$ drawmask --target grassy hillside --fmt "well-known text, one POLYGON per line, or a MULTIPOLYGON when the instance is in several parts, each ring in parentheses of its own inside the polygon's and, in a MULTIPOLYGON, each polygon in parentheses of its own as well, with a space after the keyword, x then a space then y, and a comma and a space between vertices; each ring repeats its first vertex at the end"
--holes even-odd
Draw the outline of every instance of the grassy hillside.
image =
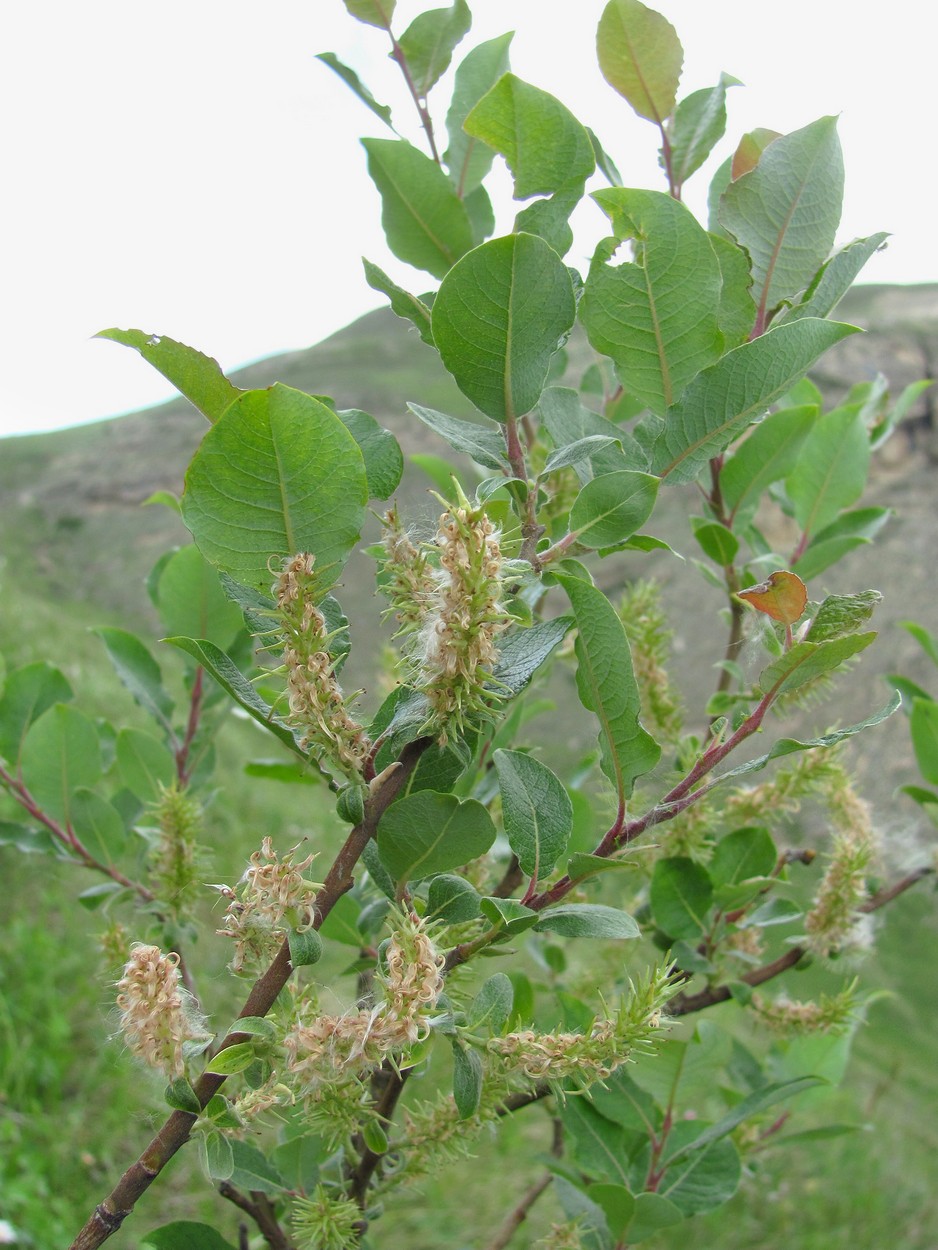
MULTIPOLYGON (((207 426, 183 400, 65 432, 0 441, 0 647, 11 665, 41 658, 58 662, 79 690, 83 706, 123 722, 138 713, 112 674, 89 627, 106 623, 150 630, 154 625, 142 581, 163 549, 188 537, 170 509, 140 504, 156 490, 180 491, 185 466, 207 426)), ((104 997, 94 1014, 83 1007, 86 985, 96 974, 95 917, 74 909, 68 875, 0 853, 9 899, 0 959, 0 1113, 1 1152, 14 1162, 0 1182, 0 1219, 29 1219, 37 1250, 63 1242, 145 1129, 136 1069, 103 1039, 112 1027, 104 997), (90 1101, 103 1108, 91 1124, 82 1113, 90 1101), (76 1069, 75 1058, 90 1046, 94 1061, 76 1069)), ((728 1250, 870 1250, 898 1237, 907 1250, 932 1250, 938 1243, 938 1215, 930 1195, 938 1136, 931 1111, 938 1096, 938 989, 924 976, 938 937, 933 900, 920 893, 892 909, 877 960, 862 973, 868 986, 888 984, 897 996, 875 1005, 857 1046, 845 1116, 869 1116, 883 1135, 874 1148, 864 1132, 766 1161, 768 1184, 761 1200, 744 1191, 718 1219, 701 1219, 681 1229, 681 1250, 718 1244, 728 1250)), ((898 621, 913 618, 937 627, 932 572, 937 539, 933 469, 924 428, 915 447, 900 434, 872 482, 869 502, 893 505, 897 514, 875 547, 853 553, 813 593, 878 587, 886 598, 877 620, 883 638, 840 688, 839 716, 857 719, 885 701, 880 674, 898 669, 926 684, 932 676, 898 621)), ((448 450, 405 411, 408 398, 463 417, 471 408, 414 333, 389 313, 376 311, 312 349, 259 361, 234 376, 244 388, 281 382, 367 410, 396 432, 406 454, 448 450)), ((548 1139, 545 1118, 533 1113, 497 1145, 481 1144, 479 1172, 464 1185, 445 1226, 433 1218, 434 1198, 446 1190, 447 1177, 433 1183, 427 1202, 404 1196, 393 1203, 379 1245, 424 1250, 484 1246, 510 1204, 504 1174, 534 1179, 548 1139)), ((873 328, 832 351, 818 380, 835 399, 854 381, 883 370, 897 389, 928 369, 929 349, 938 354, 938 288, 859 288, 841 308, 841 317, 873 328)), ((240 765, 261 748, 250 727, 234 724, 222 740, 229 783, 210 814, 216 850, 211 880, 235 878, 260 829, 308 827, 311 816, 298 811, 296 795, 267 782, 248 784, 240 765)), ((723 642, 698 630, 697 621, 719 598, 688 565, 667 555, 632 555, 615 566, 616 580, 653 574, 662 581, 675 633, 676 674, 696 722, 723 642)), ((899 716, 860 740, 854 758, 876 807, 894 870, 909 855, 916 812, 894 802, 893 788, 915 776, 905 724, 899 716)), ((338 593, 356 626, 351 684, 367 683, 380 636, 368 561, 356 556, 338 593)), ((686 516, 697 507, 693 488, 664 490, 653 530, 689 556, 686 516)), ((410 466, 401 491, 401 510, 421 524, 435 513, 425 476, 410 466)), ((113 1244, 129 1249, 142 1229, 182 1215, 167 1188, 113 1244)), ((582 749, 575 722, 544 717, 557 752, 582 749)), ((530 1244, 557 1213, 548 1199, 515 1245, 530 1244)), ((577 377, 589 361, 589 348, 578 340, 571 347, 570 377, 577 377)), ((334 834, 325 817, 312 817, 328 841, 334 834)), ((804 728, 814 728, 824 709, 805 713, 804 728)), ((671 1250, 664 1237, 648 1245, 671 1250)))

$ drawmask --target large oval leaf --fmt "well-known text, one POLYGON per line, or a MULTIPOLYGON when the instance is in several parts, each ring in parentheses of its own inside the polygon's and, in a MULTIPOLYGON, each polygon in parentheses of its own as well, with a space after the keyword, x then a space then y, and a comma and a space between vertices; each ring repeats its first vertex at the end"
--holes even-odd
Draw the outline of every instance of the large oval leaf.
POLYGON ((268 390, 247 392, 232 405, 206 436, 188 471, 182 507, 184 519, 204 556, 240 584, 269 591, 272 562, 300 552, 314 553, 322 594, 336 581, 347 557, 358 538, 369 491, 361 452, 340 418, 324 404, 296 390, 277 384, 268 390))
POLYGON ((386 811, 379 824, 377 840, 382 861, 397 882, 404 883, 451 870, 484 854, 495 841, 496 832, 490 816, 482 804, 475 800, 460 801, 454 795, 425 790, 399 800, 386 811))
POLYGON ((440 279, 473 244, 473 233, 467 210, 446 174, 433 160, 404 140, 365 139, 363 144, 368 155, 368 169, 382 197, 382 224, 391 250, 400 259, 440 279))
POLYGON ((447 274, 434 301, 432 313, 433 337, 446 367, 453 375, 459 387, 484 414, 501 421, 525 415, 535 406, 544 388, 551 356, 573 326, 576 310, 571 275, 555 251, 539 237, 522 233, 492 240, 472 250, 447 274))
POLYGON ((636 778, 650 771, 660 758, 660 747, 639 723, 640 698, 633 671, 628 641, 620 619, 602 592, 589 583, 569 575, 555 574, 571 601, 578 629, 576 644, 578 692, 584 707, 595 713, 599 722, 603 772, 615 785, 618 796, 623 801, 630 794, 636 778))
POLYGON ((521 751, 495 750, 493 758, 500 788, 506 836, 523 872, 535 880, 547 878, 566 848, 573 826, 573 806, 566 789, 554 773, 538 760, 521 751))
POLYGON ((841 339, 857 331, 856 327, 810 317, 779 327, 733 350, 694 379, 679 402, 670 409, 663 421, 657 418, 644 421, 635 434, 647 448, 651 470, 673 485, 693 481, 709 459, 719 454, 815 363, 819 356, 841 339))
POLYGON ((597 48, 600 67, 607 82, 626 99, 638 115, 660 124, 673 112, 683 61, 683 50, 673 26, 663 16, 635 0, 610 0, 603 12, 597 32, 597 48))
POLYGON ((27 788, 39 806, 58 819, 70 821, 76 787, 92 787, 102 775, 102 765, 98 735, 94 723, 71 705, 59 703, 44 713, 30 728, 23 743, 21 758, 22 777, 27 788))
POLYGON ((751 258, 754 291, 759 311, 757 324, 761 329, 766 314, 807 287, 830 254, 841 215, 844 180, 843 160, 834 117, 824 117, 804 128, 770 142, 753 169, 729 184, 723 196, 719 213, 720 222, 751 258))
POLYGON ((636 240, 636 260, 613 266, 598 259, 590 269, 579 314, 594 348, 616 361, 624 387, 659 414, 679 399, 690 379, 719 358, 724 344, 717 317, 722 287, 721 267, 706 232, 684 206, 664 192, 614 188, 595 193, 593 197, 608 215, 618 240, 636 240))

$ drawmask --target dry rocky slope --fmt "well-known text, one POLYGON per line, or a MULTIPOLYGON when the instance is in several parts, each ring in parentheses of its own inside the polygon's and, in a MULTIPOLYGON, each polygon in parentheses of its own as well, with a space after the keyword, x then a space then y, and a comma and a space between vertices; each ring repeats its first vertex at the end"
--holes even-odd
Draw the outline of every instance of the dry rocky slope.
MULTIPOLYGON (((179 491, 186 465, 205 429, 204 419, 182 399, 148 410, 64 432, 0 442, 0 544, 10 557, 7 573, 44 595, 95 601, 112 620, 124 616, 133 627, 145 620, 146 600, 140 581, 166 546, 186 540, 178 521, 165 508, 139 506, 155 490, 179 491)), ((935 674, 897 622, 912 618, 938 629, 933 572, 938 551, 935 477, 938 467, 937 396, 928 391, 905 428, 886 446, 872 477, 866 503, 890 505, 896 513, 874 546, 859 549, 810 587, 813 599, 830 592, 877 588, 886 596, 875 621, 883 636, 852 674, 840 679, 835 707, 841 723, 861 718, 883 703, 888 693, 880 674, 898 670, 934 688, 935 674)), ((408 398, 465 417, 472 410, 416 334, 386 310, 373 312, 311 349, 267 358, 232 375, 238 386, 259 387, 276 381, 334 398, 339 407, 362 407, 396 432, 405 452, 447 450, 405 411, 408 398)), ((842 303, 836 315, 869 331, 838 344, 823 360, 815 377, 833 404, 854 383, 885 373, 894 395, 915 378, 938 375, 938 285, 857 287, 842 303)), ((687 564, 666 555, 634 555, 624 558, 616 573, 624 578, 654 575, 662 579, 674 629, 677 668, 691 707, 700 708, 714 680, 712 666, 722 651, 722 639, 694 628, 702 613, 720 601, 687 564)), ((897 716, 883 728, 856 740, 855 755, 879 803, 888 805, 894 786, 915 777, 903 718, 897 716)), ((693 487, 663 491, 654 529, 684 554, 692 554, 685 516, 696 509, 693 487)), ((346 573, 342 597, 352 620, 376 615, 366 558, 356 556, 346 573)), ((405 478, 403 507, 427 518, 434 510, 425 492, 426 478, 412 470, 405 478)), ((825 728, 831 705, 807 710, 798 729, 825 728)), ((589 346, 577 340, 571 346, 571 378, 589 361, 589 346)))

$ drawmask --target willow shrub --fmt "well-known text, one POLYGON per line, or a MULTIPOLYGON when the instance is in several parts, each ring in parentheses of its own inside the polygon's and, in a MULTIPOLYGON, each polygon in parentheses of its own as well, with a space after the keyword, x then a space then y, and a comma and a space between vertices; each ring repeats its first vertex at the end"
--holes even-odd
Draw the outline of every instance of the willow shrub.
MULTIPOLYGON (((803 1096, 843 1052, 863 1007, 849 973, 813 1002, 790 997, 783 975, 811 960, 857 959, 872 943, 871 914, 918 879, 878 880, 876 834, 838 745, 896 711, 898 695, 856 725, 839 724, 836 682, 874 640, 875 590, 813 598, 823 572, 885 524, 888 510, 860 505, 871 460, 911 398, 891 404, 881 382, 858 385, 830 412, 806 372, 854 328, 829 317, 884 234, 835 247, 844 176, 834 117, 787 134, 749 133, 713 177, 706 224, 682 204, 682 189, 724 137, 728 77, 679 99, 682 47, 670 23, 635 0, 610 0, 598 25, 598 63, 607 82, 658 133, 664 189, 624 186, 610 154, 557 97, 509 72, 510 34, 475 46, 456 66, 443 134, 437 88, 472 21, 466 1, 423 13, 398 33, 391 0, 345 0, 349 13, 389 44, 420 122, 412 145, 350 67, 321 56, 389 130, 363 142, 391 252, 439 282, 433 296, 412 294, 367 260, 367 280, 408 320, 479 412, 468 421, 410 402, 408 419, 475 469, 437 474, 438 531, 420 537, 392 501, 404 467, 399 443, 368 414, 282 385, 243 392, 206 356, 163 335, 108 329, 175 383, 209 423, 176 505, 195 543, 160 561, 150 584, 167 636, 187 662, 185 689, 169 691, 149 645, 119 628, 99 632, 119 675, 152 722, 150 730, 104 728, 79 711, 66 678, 49 663, 10 672, 0 707, 3 788, 20 815, 2 825, 4 842, 60 856, 101 876, 84 903, 99 905, 119 972, 115 1003, 125 1046, 165 1077, 166 1121, 77 1233, 75 1250, 102 1245, 181 1147, 266 1246, 312 1250, 369 1245, 386 1196, 445 1164, 470 1169, 475 1138, 514 1115, 552 1117, 556 1152, 541 1181, 516 1196, 511 1229, 549 1186, 563 1215, 544 1245, 624 1247, 730 1200, 750 1152, 796 1139, 803 1096), (201 841, 211 842, 212 741, 228 709, 253 717, 281 755, 267 775, 319 785, 349 829, 338 855, 324 855, 316 827, 295 847, 267 829, 240 882, 222 886, 220 930, 193 944, 201 841), (698 576, 722 588, 725 608, 708 623, 717 677, 707 706, 689 706, 668 676, 668 630, 655 581, 642 577, 647 552, 671 549, 652 532, 659 493, 684 489, 695 559, 673 563, 692 606, 698 576), (377 707, 341 687, 351 636, 336 591, 369 511, 381 505, 383 541, 371 547, 394 656, 390 691, 377 707), (537 750, 548 675, 568 668, 597 748, 554 772, 537 750), (207 1020, 199 1004, 200 958, 220 942, 245 993, 237 1019, 207 1020), (567 265, 572 215, 591 185, 586 207, 609 222, 585 274, 567 265), (786 823, 806 797, 826 810, 830 837, 819 854, 785 844, 786 823), (497 236, 485 178, 503 159, 521 204, 511 231, 497 236), (786 735, 783 720, 813 694, 834 728, 807 739, 786 735), (563 346, 579 322, 595 361, 573 386, 563 346), (317 960, 344 942, 352 961, 334 984, 321 984, 317 960), (739 664, 744 643, 762 662, 739 664)), ((229 1245, 209 1226, 178 1221, 143 1238, 164 1250, 229 1245)), ((297 788, 294 819, 308 820, 308 788, 297 788)))

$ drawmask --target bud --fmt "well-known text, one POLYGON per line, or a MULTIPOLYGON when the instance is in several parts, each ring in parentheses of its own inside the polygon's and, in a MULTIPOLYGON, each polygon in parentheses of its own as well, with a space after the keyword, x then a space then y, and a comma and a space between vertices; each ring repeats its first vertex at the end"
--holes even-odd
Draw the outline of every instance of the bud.
POLYGON ((312 1198, 299 1198, 295 1200, 292 1217, 292 1227, 295 1240, 299 1250, 350 1250, 358 1244, 362 1223, 362 1212, 353 1201, 331 1197, 326 1187, 321 1184, 316 1187, 312 1198))
POLYGON ((209 1036, 202 1019, 195 1009, 191 997, 180 984, 179 960, 175 952, 165 955, 155 946, 135 944, 118 985, 117 1005, 121 1013, 121 1029, 130 1050, 150 1066, 161 1071, 169 1078, 181 1076, 184 1071, 183 1043, 209 1036))

